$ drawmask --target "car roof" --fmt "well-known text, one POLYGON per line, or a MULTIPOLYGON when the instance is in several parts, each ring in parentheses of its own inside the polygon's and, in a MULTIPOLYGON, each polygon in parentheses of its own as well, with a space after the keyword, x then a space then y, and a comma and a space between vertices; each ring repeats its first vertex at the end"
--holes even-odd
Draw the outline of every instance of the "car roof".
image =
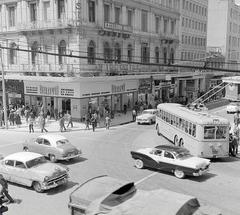
POLYGON ((45 135, 41 135, 36 138, 43 138, 49 140, 50 142, 57 141, 65 139, 67 139, 67 138, 61 135, 53 134, 43 134, 45 135))
POLYGON ((31 152, 16 152, 18 153, 14 153, 9 155, 4 158, 4 160, 16 160, 20 161, 24 163, 30 160, 40 157, 44 156, 42 155, 37 153, 31 152))
POLYGON ((171 152, 175 152, 179 153, 188 151, 188 150, 182 147, 180 147, 172 145, 160 145, 155 147, 157 149, 159 149, 166 150, 171 152))

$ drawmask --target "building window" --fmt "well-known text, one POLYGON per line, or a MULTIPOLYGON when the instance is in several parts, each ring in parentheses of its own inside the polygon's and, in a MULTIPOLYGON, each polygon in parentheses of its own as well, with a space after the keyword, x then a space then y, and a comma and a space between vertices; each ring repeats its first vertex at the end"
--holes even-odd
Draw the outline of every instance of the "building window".
POLYGON ((31 3, 30 6, 30 20, 31 22, 35 22, 37 19, 37 10, 36 3, 31 3))
POLYGON ((33 51, 31 53, 32 65, 35 65, 37 62, 37 55, 38 47, 38 43, 35 41, 31 47, 31 51, 33 51))
POLYGON ((167 48, 165 46, 163 49, 163 56, 164 64, 167 64, 167 48))
POLYGON ((160 52, 159 51, 159 47, 156 47, 155 50, 155 63, 159 63, 160 52))
POLYGON ((63 39, 59 44, 58 48, 59 58, 59 64, 61 65, 65 63, 65 56, 62 55, 66 55, 66 43, 63 39))
POLYGON ((108 42, 105 42, 104 45, 104 62, 107 63, 111 62, 111 55, 112 51, 110 47, 108 42))
POLYGON ((95 64, 95 59, 96 51, 95 53, 96 47, 94 41, 90 41, 89 45, 88 46, 88 64, 95 64))
POLYGON ((166 34, 168 30, 168 20, 166 19, 164 19, 164 33, 166 34))
POLYGON ((132 57, 133 55, 132 50, 133 52, 132 47, 132 46, 133 45, 129 44, 127 50, 127 58, 128 62, 132 62, 132 57))
POLYGON ((17 63, 17 51, 15 50, 17 46, 16 45, 15 43, 11 43, 10 45, 9 56, 9 64, 11 64, 12 65, 17 63))
POLYGON ((9 16, 9 25, 10 27, 14 27, 15 25, 16 19, 15 14, 15 10, 16 12, 15 6, 12 6, 8 8, 9 16))
POLYGON ((132 10, 128 10, 128 26, 132 26, 132 22, 133 14, 132 10))
POLYGON ((155 23, 156 27, 155 25, 156 33, 159 33, 160 19, 157 15, 155 18, 155 23))
POLYGON ((144 63, 149 63, 150 57, 150 50, 147 43, 143 43, 141 47, 141 62, 144 63))
POLYGON ((119 7, 115 7, 115 23, 120 24, 120 19, 121 9, 119 7))
POLYGON ((175 32, 175 21, 171 21, 171 34, 174 34, 175 32))
POLYGON ((47 2, 44 1, 43 4, 43 8, 44 12, 43 17, 44 15, 44 21, 48 21, 49 19, 49 17, 48 17, 50 14, 50 2, 49 1, 47 2))
POLYGON ((115 46, 115 52, 114 50, 115 53, 114 55, 115 59, 116 64, 117 63, 121 63, 121 49, 119 43, 116 43, 115 46))
POLYGON ((174 49, 172 47, 170 54, 170 64, 174 64, 174 49))
POLYGON ((89 3, 88 7, 89 5, 89 22, 95 22, 95 1, 89 1, 88 5, 89 3))
POLYGON ((148 19, 147 14, 148 16, 147 11, 142 10, 141 23, 141 29, 143 32, 147 32, 148 29, 147 28, 148 19))
POLYGON ((110 22, 110 6, 108 4, 104 4, 104 21, 106 22, 110 22))
POLYGON ((64 0, 58 0, 58 19, 63 19, 65 16, 65 5, 64 0))

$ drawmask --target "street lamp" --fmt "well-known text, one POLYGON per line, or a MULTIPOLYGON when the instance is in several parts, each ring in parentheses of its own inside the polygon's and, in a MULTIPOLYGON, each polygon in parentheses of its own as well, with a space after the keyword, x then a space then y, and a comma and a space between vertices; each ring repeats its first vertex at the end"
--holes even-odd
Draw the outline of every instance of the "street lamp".
POLYGON ((4 118, 5 128, 8 129, 7 109, 6 99, 6 95, 5 80, 4 76, 5 76, 3 61, 2 50, 0 47, 0 57, 1 61, 2 75, 2 94, 3 104, 4 114, 4 118))

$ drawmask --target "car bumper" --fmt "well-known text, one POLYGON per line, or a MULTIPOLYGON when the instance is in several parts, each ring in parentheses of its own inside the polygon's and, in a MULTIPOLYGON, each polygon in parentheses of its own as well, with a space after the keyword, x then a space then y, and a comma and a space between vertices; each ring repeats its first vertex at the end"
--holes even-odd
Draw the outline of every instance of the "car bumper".
POLYGON ((57 187, 58 186, 65 184, 68 182, 68 178, 63 178, 63 179, 56 181, 55 181, 50 184, 45 184, 43 181, 42 185, 42 189, 45 190, 46 190, 57 187))
POLYGON ((150 120, 142 119, 138 120, 137 118, 136 122, 139 123, 150 123, 152 121, 150 120))
POLYGON ((71 159, 78 158, 82 155, 80 154, 76 154, 78 155, 74 155, 63 157, 58 158, 58 160, 67 160, 71 159))
POLYGON ((203 170, 199 170, 198 172, 194 172, 193 175, 194 176, 200 176, 208 172, 209 170, 210 169, 207 169, 203 170))

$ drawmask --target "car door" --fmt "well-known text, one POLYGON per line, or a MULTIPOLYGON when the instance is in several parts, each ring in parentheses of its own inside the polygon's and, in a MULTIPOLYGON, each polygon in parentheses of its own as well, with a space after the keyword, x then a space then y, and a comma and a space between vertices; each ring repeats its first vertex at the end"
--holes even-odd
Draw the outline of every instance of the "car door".
POLYGON ((42 147, 43 153, 42 154, 47 157, 48 157, 49 154, 56 154, 54 152, 54 148, 51 144, 50 141, 45 138, 43 138, 43 142, 42 147))
POLYGON ((31 143, 31 147, 30 151, 31 151, 42 154, 43 152, 42 144, 43 142, 43 138, 36 138, 33 143, 32 145, 31 143))
POLYGON ((175 169, 176 165, 176 161, 175 157, 172 152, 165 150, 162 158, 162 163, 164 167, 163 170, 167 171, 171 171, 175 169))
POLYGON ((151 167, 157 169, 161 169, 162 167, 163 151, 159 149, 154 150, 151 154, 151 158, 156 162, 152 162, 151 167))
POLYGON ((29 175, 29 172, 24 163, 20 161, 15 161, 14 168, 15 166, 14 176, 15 180, 15 184, 16 183, 28 186, 32 183, 30 181, 31 175, 29 175))
POLYGON ((15 182, 14 171, 15 173, 14 160, 4 160, 2 166, 2 173, 4 177, 7 181, 15 182))

